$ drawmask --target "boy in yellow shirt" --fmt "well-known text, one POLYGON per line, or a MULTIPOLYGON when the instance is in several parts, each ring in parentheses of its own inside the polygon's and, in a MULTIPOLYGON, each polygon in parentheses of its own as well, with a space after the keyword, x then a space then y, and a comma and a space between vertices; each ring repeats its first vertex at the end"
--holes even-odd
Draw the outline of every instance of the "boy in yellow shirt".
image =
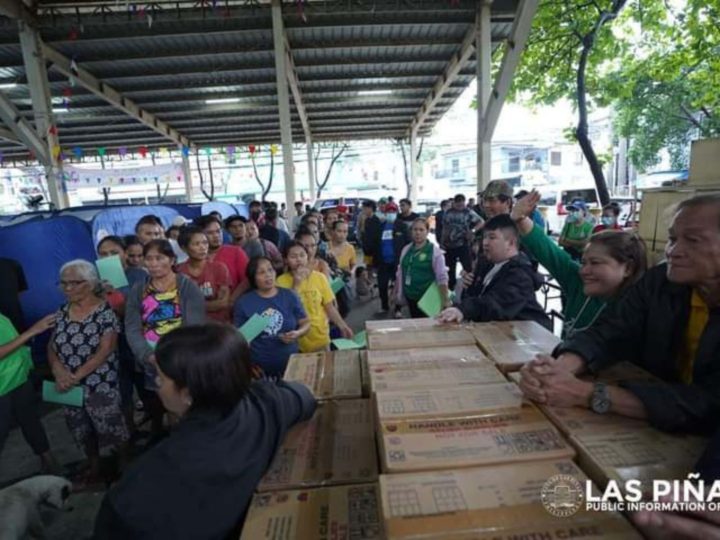
POLYGON ((332 321, 340 330, 343 336, 347 338, 353 338, 353 332, 340 315, 334 303, 334 297, 327 278, 324 274, 308 269, 308 254, 304 246, 298 242, 291 242, 284 251, 288 271, 277 278, 278 286, 295 290, 299 295, 310 322, 310 331, 298 340, 300 351, 304 353, 325 350, 329 349, 330 339, 330 331, 329 322, 332 321))

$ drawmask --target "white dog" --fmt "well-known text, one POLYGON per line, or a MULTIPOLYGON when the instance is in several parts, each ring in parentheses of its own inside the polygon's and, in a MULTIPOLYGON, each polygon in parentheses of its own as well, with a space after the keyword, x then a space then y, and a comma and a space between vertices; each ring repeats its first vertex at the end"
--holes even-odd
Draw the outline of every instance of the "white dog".
POLYGON ((19 482, 0 491, 0 540, 21 540, 27 533, 33 538, 45 538, 44 528, 38 507, 41 502, 58 509, 62 508, 72 489, 72 483, 62 477, 49 475, 40 475, 19 482))

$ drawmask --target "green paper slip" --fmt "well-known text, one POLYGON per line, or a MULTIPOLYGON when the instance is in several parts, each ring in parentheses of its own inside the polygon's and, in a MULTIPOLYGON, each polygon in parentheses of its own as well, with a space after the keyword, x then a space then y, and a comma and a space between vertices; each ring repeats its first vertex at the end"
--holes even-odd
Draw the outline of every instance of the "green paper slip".
POLYGON ((437 283, 432 283, 427 289, 420 300, 418 302, 418 306, 428 317, 432 318, 436 316, 441 312, 443 304, 443 298, 437 283))
POLYGON ((82 407, 84 398, 84 393, 83 388, 77 386, 72 388, 66 392, 59 392, 56 388, 55 383, 50 381, 43 381, 42 395, 44 401, 48 402, 77 407, 82 407))
POLYGON ((147 340, 146 341, 147 345, 154 351, 156 348, 158 343, 147 340))
POLYGON ((336 296, 338 292, 344 288, 345 284, 344 280, 340 277, 336 277, 331 281, 330 286, 331 284, 331 289, 336 296))
POLYGON ((362 347, 366 347, 367 345, 367 332, 365 331, 361 331, 354 336, 353 341, 362 347))
POLYGON ((339 338, 332 341, 332 344, 339 350, 344 350, 359 349, 363 348, 367 346, 367 335, 365 331, 362 331, 355 335, 354 339, 339 338))
POLYGON ((129 284, 119 256, 115 255, 96 260, 96 264, 100 278, 105 281, 106 281, 116 289, 128 286, 129 284))
POLYGON ((270 322, 269 318, 261 316, 256 313, 239 328, 239 331, 248 343, 255 339, 259 334, 263 332, 270 322))

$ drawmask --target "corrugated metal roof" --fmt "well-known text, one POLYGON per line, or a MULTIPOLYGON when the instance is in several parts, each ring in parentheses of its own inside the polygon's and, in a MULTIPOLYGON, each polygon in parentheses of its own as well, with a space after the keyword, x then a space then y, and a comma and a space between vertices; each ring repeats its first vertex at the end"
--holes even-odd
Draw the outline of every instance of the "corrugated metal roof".
MULTIPOLYGON (((101 1, 39 0, 38 25, 45 42, 179 131, 195 143, 220 145, 279 142, 279 135, 271 15, 267 0, 217 2, 218 9, 208 9, 212 2, 159 0, 157 11, 126 8, 123 2, 101 1), (238 104, 206 105, 205 99, 239 97, 238 104)), ((415 0, 310 0, 300 12, 294 2, 284 2, 284 22, 312 132, 316 140, 405 136, 416 113, 475 22, 476 0, 415 0), (362 95, 360 91, 391 90, 390 95, 362 95)), ((166 147, 173 143, 76 84, 70 91, 68 112, 56 115, 62 146, 113 147, 141 144, 166 147)), ((19 86, 5 91, 27 118, 33 119, 15 22, 0 18, 0 83, 16 82, 19 86)), ((427 134, 476 75, 474 54, 424 123, 420 134, 427 134)), ((508 37, 519 0, 495 0, 492 5, 492 30, 494 47, 508 37)), ((60 103, 70 84, 66 77, 50 69, 51 93, 60 103)), ((291 101, 293 140, 303 140, 303 131, 295 106, 291 101)), ((18 145, 0 140, 0 150, 8 158, 25 153, 18 145)))

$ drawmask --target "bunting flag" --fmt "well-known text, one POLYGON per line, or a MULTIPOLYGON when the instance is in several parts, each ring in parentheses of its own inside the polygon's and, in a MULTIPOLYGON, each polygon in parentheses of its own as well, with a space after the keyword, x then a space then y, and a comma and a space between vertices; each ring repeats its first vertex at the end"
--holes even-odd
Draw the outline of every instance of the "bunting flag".
POLYGON ((212 153, 212 149, 209 147, 207 147, 203 149, 206 156, 210 156, 212 153))
POLYGON ((123 147, 125 146, 118 148, 118 153, 121 158, 123 158, 127 155, 128 151, 127 147, 123 147))
POLYGON ((256 146, 251 144, 251 145, 248 146, 248 150, 252 157, 255 153, 256 151, 256 146))
POLYGON ((83 154, 83 150, 81 147, 77 146, 75 146, 72 150, 73 154, 79 159, 82 158, 83 154))
POLYGON ((185 146, 183 146, 182 149, 182 156, 185 157, 189 157, 190 153, 190 151, 189 147, 185 146))
POLYGON ((276 155, 278 151, 278 147, 276 144, 272 144, 270 147, 270 152, 272 156, 276 155))
POLYGON ((146 158, 147 154, 148 154, 148 150, 147 146, 142 146, 139 148, 139 152, 142 158, 146 158))
POLYGON ((57 159, 60 157, 61 151, 61 147, 57 145, 54 145, 52 148, 52 154, 55 159, 57 159))
POLYGON ((104 147, 99 147, 97 150, 99 156, 102 157, 106 155, 106 148, 104 147))
POLYGON ((55 125, 51 125, 48 129, 48 134, 53 135, 57 135, 58 133, 57 127, 55 125))

